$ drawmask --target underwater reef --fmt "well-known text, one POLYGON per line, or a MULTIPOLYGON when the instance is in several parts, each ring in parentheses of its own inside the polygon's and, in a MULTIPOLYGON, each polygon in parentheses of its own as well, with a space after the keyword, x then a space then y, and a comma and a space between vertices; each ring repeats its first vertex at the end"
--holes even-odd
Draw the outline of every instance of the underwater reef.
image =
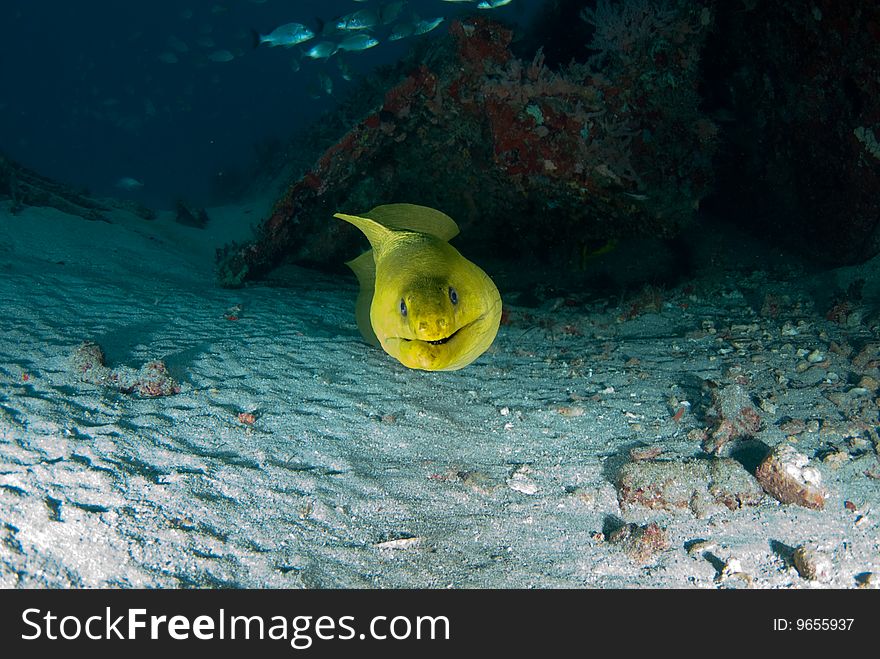
POLYGON ((525 59, 512 54, 513 31, 481 16, 453 22, 448 37, 386 91, 381 107, 374 108, 323 154, 309 171, 288 185, 250 243, 228 246, 218 254, 220 284, 233 287, 261 276, 285 260, 306 265, 336 264, 351 256, 359 242, 355 231, 330 219, 335 212, 359 213, 379 204, 402 201, 435 207, 455 218, 463 231, 457 243, 473 256, 515 258, 530 256, 574 268, 580 267, 596 243, 633 235, 673 236, 690 223, 712 184, 717 125, 700 108, 700 57, 714 17, 710 7, 683 1, 661 3, 601 1, 578 18, 593 32, 582 60, 551 68, 540 49, 525 59))

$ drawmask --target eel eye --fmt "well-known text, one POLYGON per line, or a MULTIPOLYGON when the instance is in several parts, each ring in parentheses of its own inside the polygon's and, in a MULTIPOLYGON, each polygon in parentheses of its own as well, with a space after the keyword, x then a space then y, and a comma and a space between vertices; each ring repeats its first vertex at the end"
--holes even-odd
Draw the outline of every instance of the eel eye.
POLYGON ((402 298, 400 301, 399 309, 402 316, 406 317, 407 315, 407 306, 405 301, 406 300, 402 298))
POLYGON ((449 295, 450 300, 453 305, 457 305, 458 301, 458 296, 456 291, 454 287, 449 287, 448 293, 449 295))

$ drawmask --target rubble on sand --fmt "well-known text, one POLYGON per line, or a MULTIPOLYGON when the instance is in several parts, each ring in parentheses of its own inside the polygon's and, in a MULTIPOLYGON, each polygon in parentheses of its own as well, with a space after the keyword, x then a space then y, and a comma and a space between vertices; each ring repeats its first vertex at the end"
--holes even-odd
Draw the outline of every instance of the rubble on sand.
POLYGON ((76 348, 71 359, 72 368, 82 382, 113 388, 127 394, 137 394, 143 397, 151 398, 168 396, 180 393, 180 387, 169 372, 164 362, 159 360, 150 361, 138 369, 122 366, 112 369, 106 366, 103 350, 96 342, 85 341, 76 348))
POLYGON ((651 460, 627 463, 621 468, 616 481, 619 502, 623 508, 634 505, 665 511, 690 510, 696 517, 704 517, 720 506, 733 510, 749 505, 756 505, 762 502, 764 497, 760 487, 742 465, 730 458, 711 458, 713 459, 651 460))

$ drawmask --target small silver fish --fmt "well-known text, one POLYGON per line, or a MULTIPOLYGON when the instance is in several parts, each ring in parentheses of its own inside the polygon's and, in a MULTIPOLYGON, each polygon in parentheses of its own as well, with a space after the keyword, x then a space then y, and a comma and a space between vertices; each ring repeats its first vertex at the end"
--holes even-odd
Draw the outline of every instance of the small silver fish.
POLYGON ((414 25, 410 22, 405 22, 394 25, 388 38, 391 41, 396 41, 413 35, 414 25))
POLYGON ((500 8, 509 4, 513 0, 484 0, 477 4, 477 9, 483 9, 483 10, 500 8))
POLYGON ((379 15, 380 20, 383 25, 387 25, 393 23, 398 17, 406 4, 406 0, 395 0, 397 1, 390 2, 380 8, 379 15))
POLYGON ((266 35, 261 34, 256 31, 252 31, 253 39, 255 48, 262 44, 266 44, 271 47, 275 47, 279 46, 289 48, 314 38, 314 32, 307 27, 299 23, 289 23, 278 27, 270 33, 266 35))
POLYGON ((373 47, 379 44, 378 40, 369 34, 361 32, 349 36, 342 40, 338 45, 338 50, 349 51, 362 51, 373 47))
POLYGON ((189 48, 185 42, 178 38, 170 34, 167 39, 168 46, 172 50, 182 54, 188 52, 189 48))
POLYGON ((236 57, 233 53, 225 49, 212 52, 208 57, 211 61, 220 63, 232 61, 236 57))
POLYGON ((369 29, 375 27, 379 22, 379 18, 377 12, 371 9, 363 9, 342 17, 335 22, 335 27, 339 30, 345 30, 349 31, 369 29))
POLYGON ((431 31, 440 25, 445 20, 444 17, 436 17, 438 18, 417 21, 413 26, 413 35, 419 35, 424 34, 431 31))
POLYGON ((138 190, 144 187, 144 184, 140 181, 131 177, 122 177, 116 181, 115 186, 120 189, 129 192, 138 190))
POLYGON ((346 81, 351 81, 354 76, 350 68, 347 64, 342 58, 342 56, 337 56, 336 61, 337 67, 341 78, 346 81))
POLYGON ((328 96, 332 94, 333 90, 333 82, 331 78, 326 74, 320 73, 318 76, 318 84, 322 92, 328 96))
POLYGON ((309 83, 306 88, 306 92, 309 97, 315 100, 322 98, 324 96, 331 96, 333 89, 333 85, 332 80, 325 74, 318 74, 318 76, 309 83))
POLYGON ((337 44, 327 41, 322 41, 303 53, 305 56, 314 59, 325 59, 330 57, 337 52, 338 49, 337 44))

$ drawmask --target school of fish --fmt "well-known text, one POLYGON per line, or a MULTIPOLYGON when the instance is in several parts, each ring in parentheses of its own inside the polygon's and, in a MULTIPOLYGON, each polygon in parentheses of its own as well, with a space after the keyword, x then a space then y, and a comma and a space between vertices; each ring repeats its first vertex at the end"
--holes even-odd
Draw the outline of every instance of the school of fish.
MULTIPOLYGON (((312 21, 292 21, 278 25, 268 31, 250 30, 252 48, 278 48, 295 52, 289 67, 295 72, 299 72, 307 61, 326 62, 333 59, 335 64, 335 75, 326 69, 316 73, 306 88, 307 94, 313 98, 332 94, 334 76, 346 81, 353 78, 347 56, 379 46, 383 42, 393 42, 426 34, 433 31, 447 20, 446 15, 423 18, 409 8, 407 0, 389 0, 373 4, 365 0, 352 0, 359 5, 371 4, 330 20, 317 18, 312 21)), ((225 64, 245 56, 248 51, 242 47, 218 47, 210 25, 202 25, 194 45, 199 47, 198 59, 205 64, 225 64)), ((172 65, 189 56, 192 50, 188 43, 171 34, 166 41, 168 47, 156 57, 162 63, 172 65)), ((459 9, 493 10, 509 5, 513 0, 436 0, 449 5, 456 5, 459 9)), ((227 3, 215 3, 210 10, 211 15, 221 15, 231 11, 227 3)), ((196 13, 189 8, 180 10, 181 19, 189 21, 196 13)), ((263 5, 270 0, 249 0, 252 4, 263 5)))

